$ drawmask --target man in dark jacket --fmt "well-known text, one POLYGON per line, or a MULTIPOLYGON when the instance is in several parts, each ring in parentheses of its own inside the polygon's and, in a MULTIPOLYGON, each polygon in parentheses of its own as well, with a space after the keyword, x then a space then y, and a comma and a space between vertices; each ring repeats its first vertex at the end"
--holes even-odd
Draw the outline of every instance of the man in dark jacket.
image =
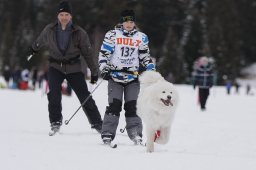
POLYGON ((208 58, 206 57, 201 57, 199 59, 194 67, 193 78, 193 85, 194 87, 198 86, 199 88, 199 100, 201 109, 203 112, 206 108, 206 104, 208 97, 210 93, 210 89, 213 85, 213 68, 212 63, 210 63, 208 58))
MULTIPOLYGON (((64 1, 59 4, 57 14, 57 21, 47 25, 36 40, 31 47, 31 54, 38 52, 42 47, 46 47, 49 51, 49 70, 48 74, 49 86, 49 93, 47 94, 49 103, 48 106, 50 123, 52 132, 57 132, 62 124, 62 120, 61 91, 61 85, 65 78, 66 79, 76 94, 81 104, 90 94, 87 85, 85 81, 85 77, 82 71, 80 59, 82 55, 91 71, 91 83, 93 84, 97 82, 98 78, 98 69, 96 60, 94 60, 92 48, 86 31, 80 27, 72 23, 72 8, 69 2, 64 1)), ((84 104, 83 109, 90 123, 92 128, 96 129, 100 134, 102 123, 102 119, 94 100, 92 97, 84 104)))

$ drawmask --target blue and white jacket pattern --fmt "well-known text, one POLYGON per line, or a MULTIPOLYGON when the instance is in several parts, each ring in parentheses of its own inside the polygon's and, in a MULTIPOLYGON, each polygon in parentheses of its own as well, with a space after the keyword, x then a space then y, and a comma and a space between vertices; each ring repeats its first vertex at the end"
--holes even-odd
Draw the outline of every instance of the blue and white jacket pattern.
POLYGON ((107 32, 104 39, 99 55, 99 68, 101 72, 107 65, 111 70, 110 75, 114 81, 122 83, 128 83, 132 81, 137 80, 140 67, 140 65, 144 67, 144 70, 155 70, 155 66, 150 57, 150 54, 148 44, 149 43, 147 35, 141 32, 134 29, 128 32, 122 28, 116 28, 107 32))

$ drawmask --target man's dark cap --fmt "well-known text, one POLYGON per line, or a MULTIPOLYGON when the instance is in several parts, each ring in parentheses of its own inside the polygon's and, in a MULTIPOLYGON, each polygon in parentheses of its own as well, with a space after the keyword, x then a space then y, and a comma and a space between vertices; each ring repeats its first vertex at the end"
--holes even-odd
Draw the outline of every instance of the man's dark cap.
POLYGON ((72 8, 71 4, 67 1, 63 1, 59 3, 58 7, 57 11, 58 9, 57 14, 58 14, 62 12, 66 12, 71 14, 72 16, 72 8))

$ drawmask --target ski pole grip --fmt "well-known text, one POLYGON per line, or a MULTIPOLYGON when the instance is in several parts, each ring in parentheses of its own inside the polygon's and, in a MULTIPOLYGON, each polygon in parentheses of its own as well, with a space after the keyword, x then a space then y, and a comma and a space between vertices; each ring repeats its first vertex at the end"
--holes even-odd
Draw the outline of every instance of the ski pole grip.
POLYGON ((70 122, 68 120, 65 120, 65 125, 66 125, 70 122))

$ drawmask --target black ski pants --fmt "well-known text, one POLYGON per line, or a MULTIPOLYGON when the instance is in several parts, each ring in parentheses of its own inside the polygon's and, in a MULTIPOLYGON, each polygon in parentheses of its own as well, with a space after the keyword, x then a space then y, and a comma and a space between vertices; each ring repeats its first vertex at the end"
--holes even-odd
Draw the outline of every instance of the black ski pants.
POLYGON ((205 109, 206 104, 208 96, 209 96, 209 90, 210 92, 209 88, 200 88, 199 86, 199 98, 201 109, 205 109))
MULTIPOLYGON (((90 94, 90 93, 87 86, 84 75, 82 72, 71 73, 69 74, 65 74, 54 68, 50 67, 49 70, 48 76, 49 86, 49 93, 47 94, 49 103, 48 104, 49 115, 50 123, 58 121, 62 121, 62 106, 61 101, 62 97, 61 90, 61 86, 65 78, 74 91, 80 102, 82 104, 85 100, 90 94)), ((95 102, 91 96, 87 101, 83 107, 83 111, 84 110, 90 124, 94 125, 95 124, 102 124, 102 119, 95 102)))

